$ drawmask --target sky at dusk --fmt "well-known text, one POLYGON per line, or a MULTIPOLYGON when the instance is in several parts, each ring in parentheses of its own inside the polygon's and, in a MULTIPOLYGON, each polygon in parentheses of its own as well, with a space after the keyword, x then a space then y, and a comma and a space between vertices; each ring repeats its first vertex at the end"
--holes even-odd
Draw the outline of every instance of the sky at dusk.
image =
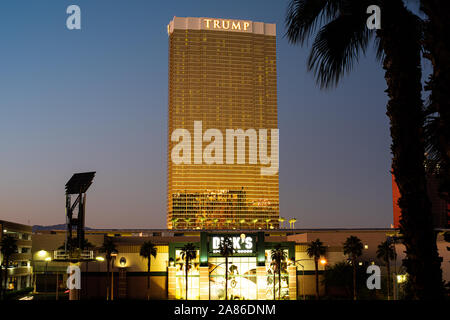
POLYGON ((386 104, 384 74, 371 49, 337 89, 320 90, 305 68, 309 47, 291 46, 285 37, 284 19, 288 1, 151 1, 137 0, 121 1, 43 0, 39 1, 1 0, 0 8, 0 219, 24 223, 47 225, 65 222, 64 185, 74 172, 97 171, 94 183, 88 191, 86 225, 95 228, 165 228, 166 214, 166 155, 168 92, 168 39, 166 27, 173 16, 230 18, 277 23, 278 111, 280 135, 280 216, 297 218, 296 227, 389 227, 392 222, 392 203, 390 165, 390 140, 386 104), (71 4, 80 5, 82 17, 82 30, 69 31, 66 27, 66 8, 71 4))

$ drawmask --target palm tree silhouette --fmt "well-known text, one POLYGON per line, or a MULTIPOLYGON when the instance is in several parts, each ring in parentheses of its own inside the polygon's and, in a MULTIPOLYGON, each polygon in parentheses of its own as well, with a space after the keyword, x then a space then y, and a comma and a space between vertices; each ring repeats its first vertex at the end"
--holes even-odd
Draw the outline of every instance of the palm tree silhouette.
MULTIPOLYGON (((425 112, 427 115, 427 122, 424 130, 427 153, 427 158, 433 160, 439 181, 439 196, 450 204, 450 101, 450 92, 449 88, 450 78, 450 63, 447 62, 450 55, 450 47, 447 39, 450 28, 450 21, 447 14, 450 10, 450 2, 446 1, 432 0, 420 0, 420 8, 428 17, 424 23, 424 37, 423 41, 424 51, 424 57, 430 61, 433 67, 433 71, 425 85, 425 90, 431 91, 428 100, 428 104, 425 112)), ((444 286, 436 287, 432 290, 437 298, 445 296, 444 286)), ((438 272, 433 272, 428 275, 435 278, 432 283, 442 284, 441 280, 442 274, 438 272)), ((433 259, 435 259, 435 251, 433 247, 433 259)))
POLYGON ((186 229, 189 229, 191 218, 186 218, 185 221, 186 225, 186 229))
POLYGON ((411 278, 412 289, 416 298, 425 297, 442 296, 442 275, 431 218, 431 209, 426 190, 426 182, 424 166, 425 154, 423 128, 425 116, 421 94, 421 41, 422 37, 421 20, 408 9, 402 0, 291 0, 286 18, 287 36, 291 43, 303 45, 310 37, 315 36, 307 63, 308 70, 314 72, 318 85, 322 88, 328 88, 337 85, 344 75, 350 72, 361 54, 365 54, 371 38, 374 34, 378 60, 383 62, 388 97, 387 114, 390 120, 390 128, 392 140, 391 150, 393 155, 392 170, 401 195, 399 202, 402 214, 400 230, 404 237, 407 259, 406 266, 411 278), (367 11, 368 5, 379 5, 383 14, 381 29, 373 32, 366 27, 367 11), (315 27, 321 27, 318 32, 314 33, 315 27))
POLYGON ((290 228, 293 229, 295 228, 295 224, 297 220, 296 218, 292 218, 289 220, 290 228))
POLYGON ((106 281, 107 291, 107 301, 108 299, 109 301, 112 296, 111 287, 112 283, 112 280, 110 280, 110 270, 112 258, 113 254, 117 254, 119 252, 118 251, 112 237, 107 237, 107 235, 104 239, 103 245, 100 247, 99 251, 106 254, 105 255, 107 263, 107 277, 106 281))
POLYGON ((420 8, 428 17, 424 26, 424 41, 423 41, 425 52, 424 57, 430 60, 433 67, 433 71, 426 85, 425 89, 430 91, 428 111, 434 125, 434 130, 432 133, 431 141, 434 145, 432 147, 439 164, 440 178, 440 194, 449 201, 450 194, 450 153, 447 151, 450 150, 450 97, 449 84, 450 65, 447 60, 450 55, 450 47, 447 40, 450 23, 448 17, 448 13, 450 10, 450 3, 447 1, 433 0, 420 0, 420 8))
POLYGON ((172 229, 176 229, 176 224, 179 219, 177 218, 172 218, 171 222, 172 220, 172 229))
POLYGON ((280 229, 283 229, 284 228, 284 224, 285 218, 283 217, 281 217, 278 219, 280 223, 281 224, 280 229))
POLYGON ((225 257, 225 300, 229 299, 228 298, 228 258, 234 254, 233 243, 230 237, 224 237, 220 243, 219 247, 219 251, 221 255, 221 256, 225 257))
MULTIPOLYGON (((2 261, 5 266, 4 277, 3 282, 4 280, 4 286, 1 282, 0 285, 0 291, 3 291, 3 297, 5 297, 6 293, 6 289, 8 274, 8 268, 11 258, 13 254, 17 253, 18 248, 17 245, 17 239, 11 235, 5 235, 2 240, 1 238, 0 247, 1 247, 0 252, 1 252, 3 257, 3 261, 2 261)), ((0 267, 0 272, 2 272, 1 269, 0 267)), ((2 263, 0 263, 1 267, 2 263)))
POLYGON ((265 219, 266 225, 266 229, 269 229, 269 222, 272 220, 268 218, 269 219, 265 219))
MULTIPOLYGON (((276 247, 271 250, 271 259, 273 262, 275 267, 274 270, 274 275, 275 273, 275 269, 277 270, 278 274, 278 283, 279 287, 278 294, 278 298, 280 301, 281 295, 281 275, 282 263, 286 261, 287 257, 287 254, 280 244, 277 244, 276 247)), ((274 290, 274 300, 275 298, 275 288, 274 290)), ((274 282, 274 289, 275 287, 275 281, 274 282)), ((274 278, 275 279, 275 275, 274 278)))
POLYGON ((316 296, 317 301, 319 298, 319 285, 318 266, 318 262, 321 256, 325 255, 326 251, 326 248, 320 240, 321 239, 315 239, 317 240, 311 242, 308 246, 306 252, 309 257, 314 259, 315 269, 315 276, 316 296))
POLYGON ((349 255, 350 258, 352 263, 353 269, 353 299, 356 300, 357 298, 356 275, 356 262, 357 258, 361 256, 362 254, 363 245, 361 241, 358 237, 354 236, 349 236, 343 244, 344 254, 349 255))
POLYGON ((181 249, 181 258, 185 260, 185 274, 186 280, 185 284, 186 294, 185 299, 188 300, 188 272, 190 268, 190 261, 196 259, 197 255, 197 251, 195 246, 191 243, 186 243, 181 249))
POLYGON ((201 223, 201 229, 205 228, 204 227, 204 222, 206 219, 206 218, 202 216, 203 217, 199 217, 201 218, 199 219, 201 223))
POLYGON ((393 260, 396 256, 394 248, 392 243, 387 241, 385 241, 378 245, 377 254, 377 258, 381 259, 386 263, 387 269, 387 289, 388 301, 390 298, 390 288, 391 284, 390 279, 391 275, 390 268, 390 260, 393 260))
POLYGON ((155 245, 150 241, 146 241, 141 245, 140 250, 140 256, 146 259, 147 259, 147 300, 151 299, 150 298, 150 277, 151 261, 151 257, 156 258, 157 254, 157 249, 155 245))

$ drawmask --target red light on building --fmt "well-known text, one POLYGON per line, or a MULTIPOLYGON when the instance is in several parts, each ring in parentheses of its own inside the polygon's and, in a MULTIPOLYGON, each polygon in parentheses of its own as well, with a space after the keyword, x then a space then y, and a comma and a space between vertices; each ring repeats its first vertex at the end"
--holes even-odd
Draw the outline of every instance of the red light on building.
POLYGON ((397 184, 396 184, 394 175, 393 174, 391 175, 392 179, 392 187, 393 207, 393 222, 394 228, 399 228, 400 224, 399 225, 401 214, 401 210, 399 206, 398 205, 398 201, 400 197, 400 193, 397 184))
MULTIPOLYGON (((448 228, 450 225, 450 203, 440 197, 438 189, 439 187, 439 181, 435 174, 428 173, 427 176, 427 189, 428 197, 431 203, 432 207, 432 219, 434 228, 448 228)), ((393 208, 393 224, 394 228, 400 228, 401 209, 398 205, 398 201, 400 197, 400 193, 393 174, 392 175, 392 186, 393 208)))

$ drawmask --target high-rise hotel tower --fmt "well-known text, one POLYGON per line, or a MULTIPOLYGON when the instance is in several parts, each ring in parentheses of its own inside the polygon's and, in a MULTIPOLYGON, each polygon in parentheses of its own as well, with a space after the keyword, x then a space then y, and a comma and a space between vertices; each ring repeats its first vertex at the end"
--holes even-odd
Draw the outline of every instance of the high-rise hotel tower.
POLYGON ((170 229, 254 229, 279 228, 279 196, 276 55, 276 25, 242 20, 210 18, 192 18, 174 17, 168 26, 169 42, 169 84, 168 147, 167 224, 170 229))

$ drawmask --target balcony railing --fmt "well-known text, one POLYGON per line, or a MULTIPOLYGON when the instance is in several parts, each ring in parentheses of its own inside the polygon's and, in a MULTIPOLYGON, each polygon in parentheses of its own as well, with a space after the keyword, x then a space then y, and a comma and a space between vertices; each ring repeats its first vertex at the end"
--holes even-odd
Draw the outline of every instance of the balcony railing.
POLYGON ((59 250, 55 250, 53 255, 53 259, 56 260, 93 260, 94 258, 94 252, 90 250, 74 251, 59 250))

